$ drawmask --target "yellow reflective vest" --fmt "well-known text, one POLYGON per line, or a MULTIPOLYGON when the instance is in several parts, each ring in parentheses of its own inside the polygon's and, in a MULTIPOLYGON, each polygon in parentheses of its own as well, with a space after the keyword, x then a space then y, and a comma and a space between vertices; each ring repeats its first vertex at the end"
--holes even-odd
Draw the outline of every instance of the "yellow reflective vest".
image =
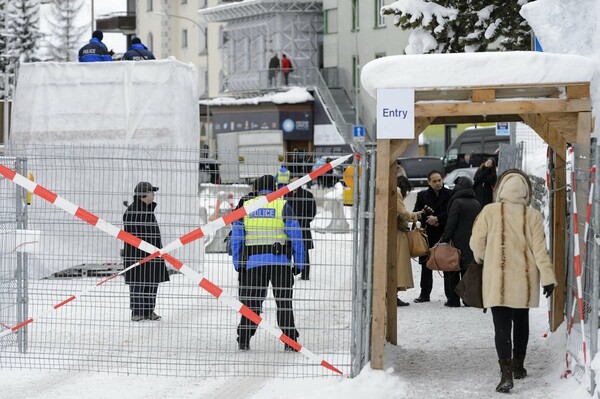
MULTIPOLYGON (((283 219, 283 210, 286 200, 279 198, 272 202, 245 216, 243 221, 245 232, 245 246, 264 245, 271 245, 278 242, 284 245, 288 238, 285 232, 285 223, 283 219)), ((259 199, 255 198, 245 202, 246 206, 259 199)))

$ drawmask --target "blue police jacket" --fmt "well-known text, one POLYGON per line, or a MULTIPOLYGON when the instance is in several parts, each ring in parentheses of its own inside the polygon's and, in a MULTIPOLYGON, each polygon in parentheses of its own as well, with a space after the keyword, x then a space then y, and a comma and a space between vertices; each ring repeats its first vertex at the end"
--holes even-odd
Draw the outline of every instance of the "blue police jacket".
MULTIPOLYGON (((302 233, 300 225, 294 215, 292 208, 286 203, 283 209, 283 216, 285 227, 285 232, 291 242, 294 265, 301 271, 304 267, 305 260, 304 255, 304 244, 302 238, 302 233)), ((242 258, 242 253, 245 241, 245 231, 242 219, 232 223, 231 247, 234 266, 236 272, 240 270, 242 258)), ((267 254, 257 254, 249 256, 246 265, 246 269, 264 266, 275 265, 290 266, 290 260, 285 253, 277 255, 269 253, 267 254)), ((258 192, 258 196, 262 196, 272 192, 267 190, 258 192)))
POLYGON ((133 44, 123 56, 123 60, 141 61, 142 60, 155 60, 155 57, 152 52, 147 49, 147 47, 142 44, 133 44))
POLYGON ((82 47, 79 51, 79 62, 95 62, 112 61, 112 58, 106 46, 101 41, 96 38, 91 38, 89 43, 82 47))

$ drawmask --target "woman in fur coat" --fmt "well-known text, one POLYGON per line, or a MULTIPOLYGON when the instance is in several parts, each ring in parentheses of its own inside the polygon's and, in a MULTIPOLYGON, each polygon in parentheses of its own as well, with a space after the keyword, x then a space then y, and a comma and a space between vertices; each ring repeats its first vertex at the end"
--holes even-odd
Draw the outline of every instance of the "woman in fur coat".
POLYGON ((503 173, 498 180, 495 193, 495 202, 484 207, 474 223, 470 244, 476 262, 483 263, 482 292, 484 308, 491 308, 495 331, 495 343, 502 375, 501 380, 496 388, 497 392, 509 392, 513 385, 513 378, 520 379, 525 377, 527 373, 523 366, 526 353, 529 333, 529 309, 539 306, 540 282, 544 289, 544 294, 549 297, 557 283, 553 268, 546 246, 543 218, 540 212, 530 207, 531 191, 531 184, 527 175, 517 169, 510 169, 503 173))

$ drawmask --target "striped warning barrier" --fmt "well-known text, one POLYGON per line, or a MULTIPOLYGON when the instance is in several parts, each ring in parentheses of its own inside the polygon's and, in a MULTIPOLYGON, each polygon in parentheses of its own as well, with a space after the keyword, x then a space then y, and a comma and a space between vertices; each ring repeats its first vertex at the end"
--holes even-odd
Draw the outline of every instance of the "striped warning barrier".
MULTIPOLYGON (((574 320, 574 310, 578 305, 581 328, 583 357, 585 368, 588 369, 587 354, 587 348, 585 330, 585 323, 583 301, 583 294, 582 273, 579 240, 579 231, 576 189, 575 158, 574 147, 568 148, 567 165, 567 185, 571 187, 571 199, 572 213, 573 235, 574 233, 573 246, 574 265, 576 280, 576 287, 575 294, 576 300, 572 307, 571 316, 568 327, 568 339, 570 336, 572 327, 574 320)), ((567 364, 567 369, 563 375, 570 374, 569 366, 568 353, 566 358, 567 364)))
POLYGON ((79 219, 120 240, 151 254, 142 260, 86 289, 59 302, 39 316, 31 317, 7 330, 0 333, 0 338, 13 333, 43 316, 75 300, 79 297, 100 286, 131 269, 159 256, 163 258, 176 269, 206 291, 225 304, 300 353, 324 367, 338 374, 343 375, 341 371, 277 329, 267 323, 256 313, 236 299, 224 293, 221 288, 167 252, 182 247, 235 221, 312 180, 342 163, 353 155, 351 154, 339 158, 306 175, 294 182, 253 202, 249 206, 245 206, 181 237, 163 249, 158 248, 117 227, 67 200, 0 163, 0 174, 11 181, 79 219), (167 250, 170 245, 171 249, 167 250))

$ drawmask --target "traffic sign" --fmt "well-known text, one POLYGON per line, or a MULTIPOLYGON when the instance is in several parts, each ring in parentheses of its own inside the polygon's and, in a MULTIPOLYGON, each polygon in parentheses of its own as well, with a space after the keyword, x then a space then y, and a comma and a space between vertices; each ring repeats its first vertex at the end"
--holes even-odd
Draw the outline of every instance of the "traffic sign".
POLYGON ((353 136, 355 141, 358 142, 364 142, 365 138, 365 130, 364 126, 360 125, 355 125, 353 128, 353 136))
POLYGON ((497 122, 496 125, 496 131, 495 135, 498 136, 510 136, 509 122, 497 122))

